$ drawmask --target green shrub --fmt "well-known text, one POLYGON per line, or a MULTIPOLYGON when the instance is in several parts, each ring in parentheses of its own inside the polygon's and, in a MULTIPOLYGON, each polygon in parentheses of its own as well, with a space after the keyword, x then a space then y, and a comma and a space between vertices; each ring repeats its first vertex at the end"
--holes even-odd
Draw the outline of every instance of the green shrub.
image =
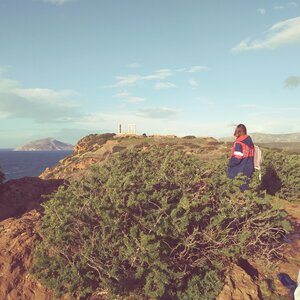
POLYGON ((242 193, 239 188, 242 178, 232 182, 226 178, 226 160, 210 162, 168 148, 154 147, 146 151, 128 150, 120 152, 104 167, 95 167, 88 177, 61 188, 44 205, 45 211, 40 230, 41 242, 36 249, 32 271, 46 287, 55 289, 59 295, 68 292, 75 296, 84 296, 98 289, 107 289, 111 298, 117 295, 126 295, 137 292, 147 298, 170 299, 213 299, 221 290, 223 281, 222 274, 228 261, 243 256, 255 254, 268 258, 267 254, 275 253, 281 237, 289 227, 289 223, 285 221, 285 214, 272 206, 268 197, 249 191, 242 193))
POLYGON ((196 139, 196 136, 189 135, 187 136, 181 137, 184 139, 196 139))
POLYGON ((112 153, 120 152, 126 149, 126 147, 117 145, 115 146, 113 146, 112 151, 112 153))
POLYGON ((280 198, 293 201, 294 200, 300 200, 300 155, 290 154, 284 151, 266 150, 264 148, 263 153, 264 158, 263 167, 263 176, 262 180, 261 189, 265 189, 271 194, 275 194, 280 198))

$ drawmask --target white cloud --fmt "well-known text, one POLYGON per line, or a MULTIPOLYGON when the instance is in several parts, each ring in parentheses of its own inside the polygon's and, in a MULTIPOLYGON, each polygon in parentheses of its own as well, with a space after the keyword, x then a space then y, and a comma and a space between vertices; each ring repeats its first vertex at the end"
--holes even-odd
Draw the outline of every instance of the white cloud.
POLYGON ((174 71, 178 72, 183 72, 187 70, 186 68, 179 68, 174 71))
POLYGON ((179 112, 178 111, 171 108, 165 107, 157 107, 153 108, 145 108, 138 110, 140 111, 135 112, 135 115, 139 117, 153 119, 159 119, 164 120, 173 119, 177 116, 179 112))
POLYGON ((159 90, 169 89, 177 87, 176 86, 176 85, 172 83, 168 82, 158 82, 154 85, 154 89, 159 90))
POLYGON ((43 2, 48 3, 59 5, 61 5, 65 4, 69 2, 75 1, 77 0, 42 0, 43 2))
POLYGON ((204 66, 201 66, 198 65, 190 67, 189 72, 193 73, 195 72, 204 71, 208 70, 208 67, 204 66))
POLYGON ((293 2, 288 2, 287 5, 287 7, 291 8, 295 8, 298 7, 298 3, 291 1, 293 2))
POLYGON ((261 8, 257 9, 257 12, 261 14, 262 15, 266 15, 266 9, 264 8, 261 8))
POLYGON ((193 79, 190 79, 188 82, 190 86, 194 89, 196 89, 199 85, 197 81, 193 79))
POLYGON ((210 99, 206 97, 197 97, 196 100, 196 102, 202 105, 203 106, 211 106, 215 105, 215 102, 210 99))
MULTIPOLYGON (((174 88, 177 86, 170 82, 161 82, 166 80, 175 74, 169 69, 159 69, 152 73, 148 74, 139 74, 119 75, 115 77, 117 83, 110 85, 106 86, 102 86, 102 88, 118 88, 133 87, 139 84, 142 84, 149 81, 158 81, 154 85, 154 89, 160 90, 165 89, 174 88)), ((183 72, 194 73, 209 70, 207 66, 195 65, 188 68, 183 68, 175 69, 175 72, 183 72)))
MULTIPOLYGON (((182 118, 181 112, 172 107, 150 107, 134 111, 126 111, 122 110, 111 112, 97 112, 89 114, 78 120, 81 128, 91 129, 92 128, 105 128, 109 131, 118 131, 118 124, 123 124, 125 127, 129 124, 136 124, 138 133, 157 134, 175 134, 179 136, 189 135, 204 136, 217 136, 219 137, 231 135, 233 130, 232 126, 227 128, 226 125, 232 119, 235 125, 241 123, 240 115, 236 118, 229 118, 229 120, 214 120, 202 122, 197 120, 182 118)), ((263 110, 267 113, 263 115, 248 115, 243 121, 247 126, 250 132, 257 131, 278 133, 279 132, 295 132, 300 130, 298 117, 299 111, 289 112, 288 118, 286 114, 269 114, 270 107, 263 110), (263 118, 264 122, 260 122, 263 118)), ((203 105, 213 108, 216 104, 208 99, 199 98, 195 100, 203 105)))
POLYGON ((138 63, 129 63, 131 64, 127 64, 126 67, 129 68, 139 68, 142 66, 138 63))
POLYGON ((282 5, 275 5, 273 8, 273 9, 278 10, 280 10, 286 8, 282 5))
POLYGON ((5 118, 16 119, 28 119, 38 123, 51 123, 72 122, 81 115, 78 110, 78 107, 73 105, 66 101, 66 99, 59 101, 37 101, 36 99, 32 99, 21 97, 16 94, 12 93, 7 94, 7 93, 0 94, 0 110, 5 114, 5 118))
POLYGON ((107 120, 106 116, 102 113, 98 112, 93 112, 95 113, 89 113, 79 118, 75 121, 75 123, 89 127, 96 128, 98 127, 107 121, 107 120))
POLYGON ((257 109, 258 107, 258 105, 253 103, 248 103, 250 104, 242 104, 241 107, 247 109, 257 109))
POLYGON ((250 131, 250 127, 252 132, 276 133, 284 133, 295 132, 299 131, 299 120, 298 116, 299 112, 297 112, 293 115, 287 117, 286 114, 280 114, 280 112, 264 112, 266 113, 254 114, 250 114, 247 118, 247 124, 250 131), (263 118, 264 122, 260 122, 263 118))
POLYGON ((120 92, 122 93, 118 93, 113 96, 113 97, 118 98, 120 98, 126 100, 126 102, 131 103, 140 103, 145 101, 147 99, 140 97, 134 96, 126 92, 120 92))
MULTIPOLYGON (((90 114, 84 116, 76 121, 81 127, 89 129, 92 128, 109 128, 110 131, 114 129, 117 131, 118 129, 118 124, 122 124, 126 129, 126 125, 131 124, 136 124, 138 133, 142 133, 145 132, 151 134, 155 133, 160 134, 173 134, 176 132, 176 128, 173 126, 166 126, 166 121, 174 123, 173 125, 181 121, 177 118, 179 115, 179 111, 172 108, 164 107, 150 107, 132 111, 124 111, 124 110, 102 113, 104 112, 97 112, 90 114)), ((183 129, 185 123, 177 127, 183 129)))
POLYGON ((0 104, 1 118, 13 118, 30 119, 36 122, 41 123, 69 122, 80 115, 78 108, 79 106, 71 99, 78 95, 78 93, 72 90, 64 90, 58 91, 49 89, 35 88, 21 88, 19 82, 5 78, 0 73, 0 104))
POLYGON ((49 89, 39 88, 30 88, 26 89, 22 88, 16 88, 15 90, 15 94, 21 97, 28 99, 39 101, 59 101, 66 98, 74 96, 78 96, 77 92, 73 90, 65 90, 57 91, 49 89))
POLYGON ((0 76, 2 76, 7 72, 7 68, 5 67, 0 65, 0 76))
POLYGON ((157 80, 164 80, 169 77, 173 75, 170 69, 161 69, 156 71, 152 74, 145 75, 135 74, 123 76, 116 76, 116 80, 117 80, 116 84, 115 84, 109 87, 119 87, 134 86, 139 83, 142 83, 146 81, 157 80))
POLYGON ((289 88, 300 86, 300 76, 289 76, 285 81, 285 86, 287 87, 291 87, 289 88))
POLYGON ((290 2, 289 2, 283 5, 284 4, 278 5, 276 5, 272 8, 275 10, 281 10, 287 8, 295 8, 299 6, 297 2, 292 1, 290 2))
POLYGON ((14 80, 8 79, 1 76, 1 73, 0 76, 0 93, 3 92, 1 93, 5 92, 9 92, 14 89, 18 86, 18 82, 14 80))
POLYGON ((239 52, 253 50, 270 49, 274 49, 284 45, 292 44, 300 42, 300 16, 295 18, 289 19, 275 24, 268 30, 263 35, 262 39, 256 39, 252 40, 248 38, 240 42, 239 44, 232 48, 231 52, 239 52))

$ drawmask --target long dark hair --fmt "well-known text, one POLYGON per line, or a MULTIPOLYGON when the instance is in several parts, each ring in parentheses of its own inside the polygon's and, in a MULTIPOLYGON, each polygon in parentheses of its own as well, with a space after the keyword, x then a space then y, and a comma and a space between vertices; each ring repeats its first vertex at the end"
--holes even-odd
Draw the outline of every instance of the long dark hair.
POLYGON ((247 134, 247 129, 245 125, 243 124, 238 124, 236 128, 234 134, 235 137, 238 137, 244 134, 247 134))
POLYGON ((243 124, 239 124, 239 126, 238 124, 236 128, 242 130, 246 135, 247 133, 247 129, 245 125, 243 124))

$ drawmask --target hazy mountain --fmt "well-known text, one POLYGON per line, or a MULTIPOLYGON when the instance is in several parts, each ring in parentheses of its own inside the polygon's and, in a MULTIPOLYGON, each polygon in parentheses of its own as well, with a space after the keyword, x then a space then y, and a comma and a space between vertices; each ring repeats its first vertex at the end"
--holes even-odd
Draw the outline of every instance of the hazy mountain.
MULTIPOLYGON (((248 134, 252 137, 252 138, 255 143, 282 143, 295 143, 300 142, 300 132, 296 133, 280 134, 253 133, 248 134)), ((221 138, 218 140, 227 142, 231 141, 234 141, 235 138, 233 136, 231 137, 227 137, 221 138)))
POLYGON ((14 150, 18 151, 56 151, 69 150, 73 150, 74 146, 70 144, 64 143, 55 139, 51 138, 45 138, 47 139, 42 139, 33 141, 28 143, 28 144, 18 147, 14 150))

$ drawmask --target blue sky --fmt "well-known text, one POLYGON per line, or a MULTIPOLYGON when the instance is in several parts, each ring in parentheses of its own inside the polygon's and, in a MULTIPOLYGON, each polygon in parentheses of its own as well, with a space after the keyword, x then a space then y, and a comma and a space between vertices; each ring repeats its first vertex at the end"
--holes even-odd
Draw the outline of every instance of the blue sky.
POLYGON ((126 126, 135 122, 139 133, 209 136, 221 137, 232 134, 233 124, 245 123, 250 132, 283 133, 300 131, 300 1, 262 1, 140 0, 0 0, 0 147, 13 147, 38 138, 51 137, 73 143, 86 134, 96 132, 116 132, 119 122, 126 126))

